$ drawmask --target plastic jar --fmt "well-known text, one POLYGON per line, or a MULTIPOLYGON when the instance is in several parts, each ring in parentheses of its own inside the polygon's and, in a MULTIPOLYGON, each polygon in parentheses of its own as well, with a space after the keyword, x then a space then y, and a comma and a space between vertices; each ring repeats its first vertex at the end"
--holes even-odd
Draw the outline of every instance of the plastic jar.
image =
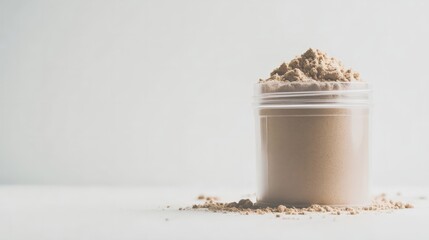
POLYGON ((360 205, 367 204, 369 200, 369 188, 368 184, 369 172, 370 120, 370 91, 367 83, 362 82, 346 83, 330 82, 313 84, 293 83, 258 83, 255 88, 255 106, 258 172, 259 178, 258 182, 257 203, 261 205, 280 205, 303 207, 313 204, 334 205, 360 205))

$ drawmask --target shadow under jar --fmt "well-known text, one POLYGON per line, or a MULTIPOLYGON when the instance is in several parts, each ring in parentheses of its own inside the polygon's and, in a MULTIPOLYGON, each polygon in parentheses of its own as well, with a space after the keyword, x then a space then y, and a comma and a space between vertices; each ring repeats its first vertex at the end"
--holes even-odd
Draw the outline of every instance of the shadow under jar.
POLYGON ((352 83, 323 83, 327 90, 325 90, 318 85, 289 88, 279 88, 268 87, 263 83, 257 83, 256 88, 256 101, 255 105, 258 173, 259 177, 258 181, 257 204, 264 206, 275 206, 280 204, 288 206, 305 207, 313 204, 358 206, 369 203, 369 191, 368 180, 369 176, 370 116, 370 103, 369 99, 370 91, 367 83, 362 82, 352 83))

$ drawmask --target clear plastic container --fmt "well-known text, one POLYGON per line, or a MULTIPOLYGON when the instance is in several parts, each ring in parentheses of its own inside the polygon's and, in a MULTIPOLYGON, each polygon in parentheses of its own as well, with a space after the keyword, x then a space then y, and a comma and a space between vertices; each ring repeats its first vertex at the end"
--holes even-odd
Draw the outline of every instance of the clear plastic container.
POLYGON ((280 205, 303 207, 313 204, 330 205, 349 205, 354 206, 367 204, 369 200, 369 188, 368 184, 369 172, 370 122, 370 92, 368 84, 363 82, 347 83, 331 82, 333 83, 308 84, 258 83, 255 88, 255 106, 258 172, 259 178, 258 182, 257 203, 261 205, 280 205))

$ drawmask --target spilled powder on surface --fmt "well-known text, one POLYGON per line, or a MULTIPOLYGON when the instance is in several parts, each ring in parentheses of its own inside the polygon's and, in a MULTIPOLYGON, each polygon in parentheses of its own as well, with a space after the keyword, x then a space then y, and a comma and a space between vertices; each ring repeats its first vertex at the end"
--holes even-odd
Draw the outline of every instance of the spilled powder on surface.
POLYGON ((191 207, 183 208, 179 208, 179 210, 204 209, 213 212, 221 212, 226 213, 231 212, 245 215, 256 214, 262 215, 265 214, 275 214, 276 218, 282 215, 303 215, 311 213, 326 213, 334 215, 341 215, 345 214, 350 215, 356 215, 362 212, 371 212, 391 210, 408 209, 414 207, 409 203, 404 203, 400 201, 395 201, 387 199, 385 194, 381 194, 373 199, 372 203, 368 206, 356 207, 319 205, 315 204, 308 207, 303 208, 287 207, 283 205, 280 205, 276 207, 264 207, 258 206, 249 199, 242 199, 237 202, 221 203, 223 202, 214 201, 211 197, 210 201, 205 198, 201 197, 197 198, 206 201, 202 204, 196 204, 191 207))

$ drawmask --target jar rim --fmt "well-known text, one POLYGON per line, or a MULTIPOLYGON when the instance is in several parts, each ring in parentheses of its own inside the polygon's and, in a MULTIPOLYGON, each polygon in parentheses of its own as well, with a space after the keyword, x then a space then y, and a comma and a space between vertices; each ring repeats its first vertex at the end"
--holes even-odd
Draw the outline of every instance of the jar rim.
POLYGON ((366 82, 344 82, 292 83, 284 83, 274 82, 272 83, 257 83, 255 87, 254 106, 260 108, 282 108, 317 107, 315 108, 324 107, 367 107, 370 103, 372 92, 370 85, 366 82))

